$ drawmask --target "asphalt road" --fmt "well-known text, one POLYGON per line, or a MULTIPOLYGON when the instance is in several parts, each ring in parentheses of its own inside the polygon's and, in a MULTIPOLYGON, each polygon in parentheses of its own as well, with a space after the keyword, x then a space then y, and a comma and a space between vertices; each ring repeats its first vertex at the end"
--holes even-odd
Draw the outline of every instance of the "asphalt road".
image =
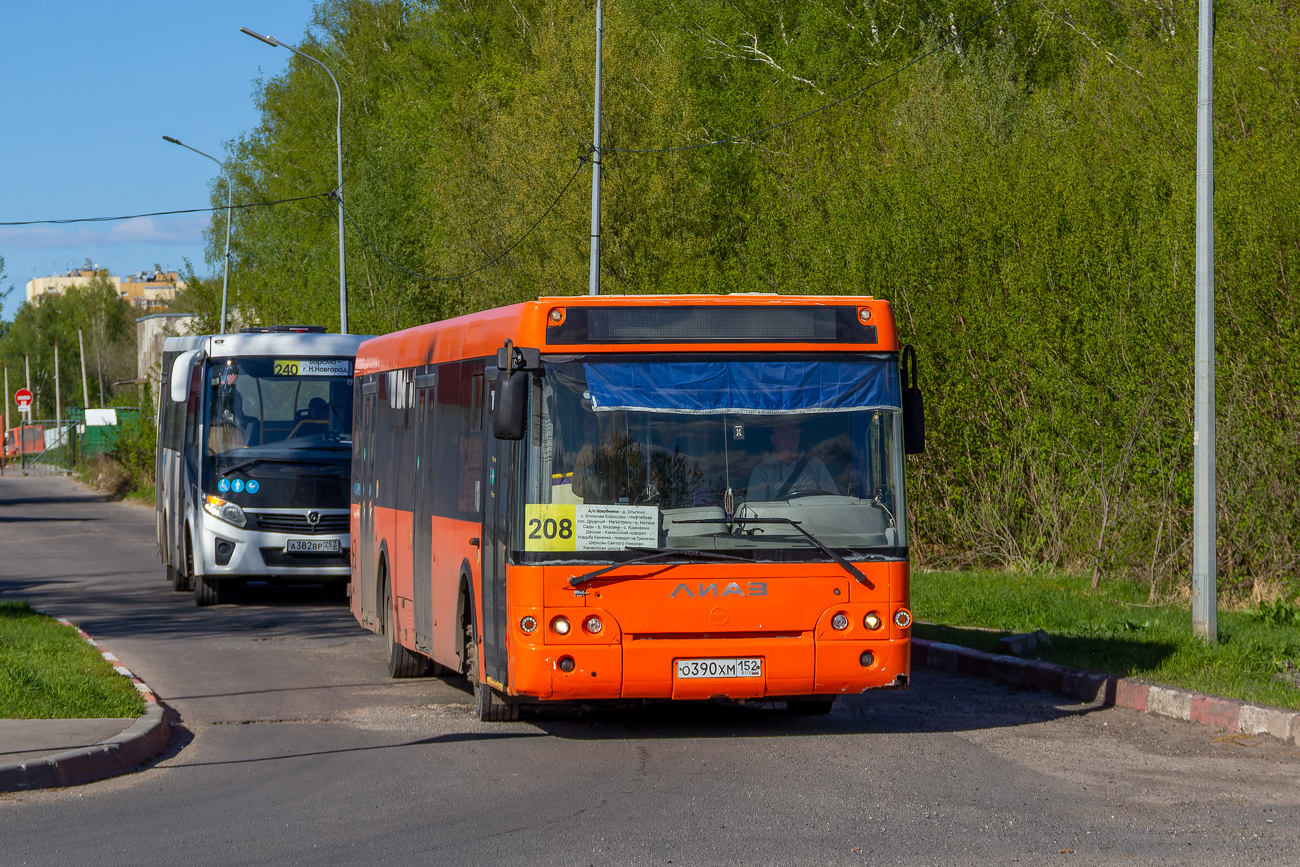
POLYGON ((909 692, 843 698, 829 718, 790 718, 777 709, 707 705, 566 708, 517 723, 485 724, 475 721, 462 680, 389 681, 381 640, 356 626, 345 606, 308 589, 280 590, 255 585, 245 604, 202 609, 170 589, 155 558, 152 509, 103 501, 64 479, 0 478, 0 599, 20 598, 76 621, 145 680, 181 718, 169 751, 139 773, 71 789, 0 796, 0 863, 7 865, 519 864, 538 865, 1214 864, 1300 864, 1300 750, 1267 737, 1226 736, 1173 720, 1076 704, 1048 693, 1020 692, 919 668, 909 692))

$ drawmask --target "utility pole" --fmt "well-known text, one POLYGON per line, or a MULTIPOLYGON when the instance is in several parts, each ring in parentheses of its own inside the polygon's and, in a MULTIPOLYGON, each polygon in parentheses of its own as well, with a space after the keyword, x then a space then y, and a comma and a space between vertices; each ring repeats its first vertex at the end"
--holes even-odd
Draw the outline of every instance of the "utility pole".
POLYGON ((58 342, 54 341, 54 373, 56 393, 55 411, 56 419, 56 431, 61 430, 61 406, 60 387, 59 364, 58 342))
MULTIPOLYGON (((30 391, 31 389, 30 366, 29 353, 24 354, 26 388, 30 391)), ((32 413, 29 412, 28 419, 30 421, 32 413)))
POLYGON ((78 333, 80 356, 81 371, 83 383, 83 394, 84 410, 88 412, 89 406, 88 386, 85 360, 83 330, 80 327, 78 333))
POLYGON ((596 59, 593 144, 592 155, 593 176, 592 187, 591 246, 589 272, 589 295, 596 296, 600 294, 600 222, 601 200, 601 112, 603 21, 601 0, 596 0, 596 59))
POLYGON ((1199 0, 1196 207, 1195 297, 1194 496, 1193 575, 1192 606, 1194 635, 1210 643, 1217 643, 1217 526, 1216 521, 1215 408, 1213 196, 1214 190, 1213 157, 1213 65, 1214 15, 1213 0, 1199 0))

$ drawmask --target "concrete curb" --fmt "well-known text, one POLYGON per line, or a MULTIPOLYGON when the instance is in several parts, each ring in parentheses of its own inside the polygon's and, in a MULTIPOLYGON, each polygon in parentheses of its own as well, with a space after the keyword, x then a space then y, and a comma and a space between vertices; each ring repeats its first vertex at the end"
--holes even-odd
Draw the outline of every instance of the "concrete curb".
POLYGON ((1105 706, 1126 707, 1140 712, 1173 718, 1228 732, 1249 735, 1264 734, 1300 745, 1300 712, 1253 705, 1240 701, 1165 687, 1140 681, 1010 656, 992 654, 958 646, 914 638, 911 643, 911 660, 914 665, 983 678, 1012 686, 1048 690, 1085 702, 1100 702, 1105 706))
POLYGON ((162 751, 170 740, 171 732, 167 709, 145 683, 122 664, 115 656, 75 625, 63 618, 57 618, 59 622, 75 630, 110 662, 118 673, 130 679, 147 704, 141 717, 119 734, 89 746, 33 759, 0 765, 0 793, 78 785, 130 772, 162 751))

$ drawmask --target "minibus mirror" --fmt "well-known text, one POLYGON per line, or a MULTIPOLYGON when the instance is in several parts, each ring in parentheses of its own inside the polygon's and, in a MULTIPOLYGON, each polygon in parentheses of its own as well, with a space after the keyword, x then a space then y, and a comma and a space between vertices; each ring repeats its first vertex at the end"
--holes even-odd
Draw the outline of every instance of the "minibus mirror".
POLYGON ((915 349, 909 344, 904 346, 900 361, 902 370, 902 391, 901 398, 903 421, 904 450, 906 454, 919 454, 925 451, 925 424, 922 392, 917 383, 917 367, 915 349))
POLYGON ((496 438, 506 440, 519 440, 523 439, 526 420, 529 374, 519 371, 500 370, 497 375, 494 420, 494 433, 496 438))
POLYGON ((199 349, 184 352, 175 359, 169 375, 170 398, 173 402, 182 403, 187 400, 189 391, 191 366, 197 361, 202 360, 205 356, 204 350, 199 349))

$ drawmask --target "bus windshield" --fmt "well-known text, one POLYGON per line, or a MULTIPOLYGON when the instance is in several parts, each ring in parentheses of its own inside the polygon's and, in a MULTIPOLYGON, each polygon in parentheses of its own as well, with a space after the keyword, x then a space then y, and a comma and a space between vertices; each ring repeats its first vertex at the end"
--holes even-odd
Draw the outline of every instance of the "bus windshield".
POLYGON ((350 469, 352 410, 352 358, 237 357, 211 360, 208 372, 208 408, 204 447, 206 451, 204 489, 244 504, 254 506, 340 508, 347 505, 347 480, 350 469))
POLYGON ((579 552, 654 548, 717 549, 774 560, 821 559, 807 533, 825 546, 870 555, 900 556, 906 541, 898 359, 886 354, 843 356, 818 355, 769 357, 740 354, 727 356, 591 356, 547 361, 534 391, 533 433, 524 472, 523 551, 544 560, 579 552), (562 538, 565 520, 573 521, 571 539, 562 538))

